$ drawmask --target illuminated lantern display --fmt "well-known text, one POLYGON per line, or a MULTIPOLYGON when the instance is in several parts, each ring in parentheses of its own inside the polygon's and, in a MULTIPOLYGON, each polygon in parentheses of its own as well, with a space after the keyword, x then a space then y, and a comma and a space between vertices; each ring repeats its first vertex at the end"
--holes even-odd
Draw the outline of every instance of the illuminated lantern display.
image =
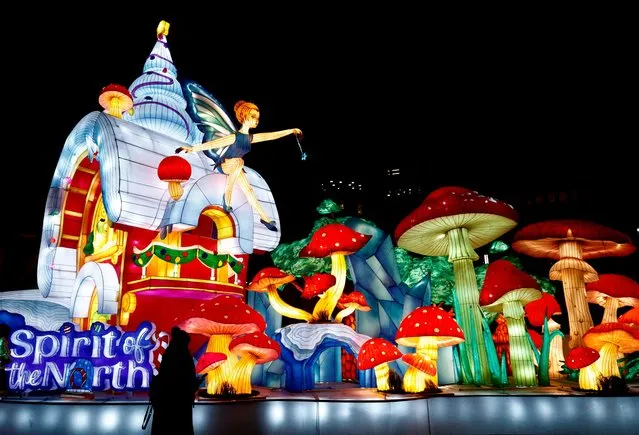
POLYGON ((360 233, 342 224, 335 223, 326 225, 315 231, 308 245, 302 248, 299 255, 303 257, 324 258, 330 256, 332 265, 331 274, 336 277, 336 284, 331 288, 327 290, 325 294, 315 306, 313 312, 313 320, 330 320, 332 312, 336 306, 343 292, 347 271, 345 257, 363 248, 372 236, 360 233))
POLYGON ((249 290, 259 292, 268 292, 269 302, 277 312, 283 316, 300 320, 309 321, 313 318, 310 313, 292 306, 281 299, 277 288, 283 285, 294 282, 295 278, 293 275, 284 272, 278 268, 274 267, 267 267, 258 272, 247 288, 249 290))
POLYGON ((595 303, 605 308, 601 323, 613 323, 617 321, 617 308, 626 306, 639 307, 639 284, 633 280, 625 276, 616 274, 602 274, 597 281, 586 284, 587 296, 588 303, 595 303))
POLYGON ((633 253, 635 249, 628 236, 615 230, 594 223, 575 220, 558 220, 538 223, 527 226, 516 232, 512 246, 514 250, 538 258, 548 258, 558 260, 550 269, 550 279, 562 281, 570 328, 570 348, 581 347, 583 336, 593 324, 586 297, 585 283, 598 281, 597 272, 585 260, 608 256, 624 256, 633 253))
POLYGON ((633 308, 622 315, 616 320, 620 323, 623 323, 635 328, 639 328, 639 308, 633 308))
POLYGON ((413 393, 417 393, 437 388, 437 385, 431 379, 436 378, 437 372, 435 362, 429 359, 427 356, 418 354, 407 354, 402 356, 402 359, 409 367, 404 375, 403 386, 405 392, 413 393))
POLYGON ((262 333, 266 327, 264 320, 260 314, 237 297, 226 296, 217 297, 206 304, 205 311, 199 313, 208 317, 195 317, 186 319, 177 326, 190 334, 195 334, 204 336, 208 338, 206 352, 223 353, 227 358, 227 362, 221 365, 219 370, 213 370, 207 374, 207 393, 211 395, 220 394, 225 383, 231 385, 231 381, 237 362, 237 357, 230 352, 229 345, 234 337, 244 334, 257 333, 262 333))
POLYGON ((600 359, 597 363, 598 368, 602 376, 607 377, 614 376, 621 377, 619 370, 618 360, 618 353, 626 354, 639 351, 639 330, 622 323, 604 323, 590 329, 583 337, 583 341, 586 346, 598 351, 600 355, 600 359))
POLYGON ((188 181, 192 173, 191 167, 188 161, 179 156, 166 156, 160 163, 157 170, 157 173, 160 180, 168 182, 168 190, 171 197, 176 201, 182 197, 184 190, 182 184, 183 182, 188 181))
POLYGON ((489 264, 481 292, 479 296, 479 302, 484 310, 502 313, 505 317, 508 329, 510 352, 510 358, 515 385, 521 387, 535 386, 537 383, 533 355, 530 349, 524 317, 524 306, 541 297, 540 287, 536 280, 526 273, 518 269, 511 263, 505 260, 497 260, 489 264))
POLYGON ((351 314, 356 310, 360 311, 367 312, 371 310, 370 306, 368 305, 364 296, 361 292, 355 291, 347 295, 343 295, 339 300, 337 306, 341 311, 339 311, 334 320, 341 323, 343 318, 351 314))
POLYGON ((251 394, 251 374, 256 364, 263 364, 278 359, 281 351, 279 344, 274 340, 264 334, 250 333, 237 336, 229 343, 229 350, 234 354, 240 358, 236 365, 235 365, 231 380, 231 384, 235 389, 237 394, 251 394))
POLYGON ((530 336, 535 347, 539 350, 542 348, 543 342, 543 337, 538 332, 533 329, 528 329, 528 333, 530 336))
POLYGON ((601 375, 595 364, 600 357, 600 354, 594 349, 587 347, 578 347, 572 349, 568 354, 565 361, 566 367, 572 370, 579 370, 579 385, 582 390, 600 390, 599 379, 601 375))
POLYGON ((110 84, 102 89, 99 96, 99 104, 104 108, 104 112, 121 119, 123 112, 130 110, 133 106, 133 98, 126 87, 116 84, 110 84))
MULTIPOLYGON (((552 316, 561 314, 561 307, 553 296, 547 293, 542 292, 541 298, 527 304, 524 308, 527 318, 530 324, 537 327, 544 327, 544 319, 547 319, 548 332, 551 334, 560 330, 561 325, 552 318, 552 316)), ((563 346, 563 340, 559 337, 550 338, 549 361, 549 377, 552 379, 557 379, 562 377, 561 370, 562 361, 564 361, 563 346)), ((536 331, 532 331, 539 337, 539 344, 538 348, 541 348, 542 338, 536 331)), ((529 331, 530 334, 534 341, 535 336, 529 331)))
POLYGON ((389 375, 390 369, 387 362, 394 361, 402 357, 402 353, 390 342, 382 338, 374 338, 368 340, 362 344, 358 356, 358 366, 359 370, 366 370, 374 368, 375 372, 377 387, 378 391, 387 391, 390 389, 389 382, 389 375))
MULTIPOLYGON (((415 348, 417 354, 424 355, 436 363, 438 356, 438 347, 452 346, 464 341, 464 334, 451 314, 436 306, 429 306, 427 307, 419 307, 404 318, 399 326, 396 337, 396 342, 400 345, 415 348)), ((429 380, 436 386, 438 386, 438 380, 436 372, 429 380)), ((411 390, 420 386, 411 386, 411 390)), ((421 381, 417 380, 421 386, 421 381)))
POLYGON ((495 345, 497 356, 500 361, 504 358, 506 360, 507 374, 512 374, 512 370, 510 361, 509 340, 507 324, 503 314, 500 313, 495 320, 497 326, 494 333, 492 335, 493 341, 495 345))
POLYGON ((448 255, 448 261, 453 264, 455 280, 454 294, 458 305, 455 309, 460 326, 467 338, 466 354, 461 356, 473 367, 473 352, 479 355, 480 370, 474 368, 473 372, 481 372, 481 376, 475 375, 483 384, 491 385, 491 376, 482 331, 481 314, 479 303, 479 295, 473 262, 479 258, 474 249, 490 243, 516 226, 519 217, 510 205, 468 189, 457 187, 443 187, 429 194, 420 206, 403 219, 394 232, 399 247, 418 254, 432 256, 441 256, 448 255), (476 344, 471 333, 471 322, 477 337, 476 344))

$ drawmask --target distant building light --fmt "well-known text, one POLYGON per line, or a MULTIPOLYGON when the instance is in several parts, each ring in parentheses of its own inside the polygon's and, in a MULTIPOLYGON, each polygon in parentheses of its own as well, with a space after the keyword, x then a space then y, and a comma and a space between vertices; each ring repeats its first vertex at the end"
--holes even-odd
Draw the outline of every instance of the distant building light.
POLYGON ((342 184, 342 181, 341 180, 337 183, 342 184))

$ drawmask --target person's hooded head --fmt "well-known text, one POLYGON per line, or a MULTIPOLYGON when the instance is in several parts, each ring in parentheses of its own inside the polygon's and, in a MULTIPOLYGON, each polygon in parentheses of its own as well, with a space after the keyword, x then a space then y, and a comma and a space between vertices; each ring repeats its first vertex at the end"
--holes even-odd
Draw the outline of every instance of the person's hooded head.
POLYGON ((184 348, 188 348, 189 343, 190 341, 190 337, 188 333, 176 326, 171 329, 171 340, 170 344, 175 347, 184 348))

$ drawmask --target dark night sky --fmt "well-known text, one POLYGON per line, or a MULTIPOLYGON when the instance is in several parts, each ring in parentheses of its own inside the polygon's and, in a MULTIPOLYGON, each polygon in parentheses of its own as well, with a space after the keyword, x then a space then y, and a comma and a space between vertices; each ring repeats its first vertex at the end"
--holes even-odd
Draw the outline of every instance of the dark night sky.
POLYGON ((4 143, 3 171, 22 170, 22 175, 3 188, 5 204, 22 204, 18 211, 8 213, 3 206, 2 219, 17 229, 13 234, 39 234, 46 195, 63 142, 76 123, 88 112, 99 109, 96 95, 109 82, 128 86, 142 71, 143 64, 155 42, 155 29, 161 18, 170 22, 169 46, 181 80, 193 78, 215 95, 230 112, 237 99, 253 100, 261 109, 261 122, 256 132, 301 127, 309 160, 302 162, 293 136, 256 146, 245 161, 261 173, 271 187, 281 213, 283 242, 302 236, 310 229, 315 203, 305 199, 305 189, 328 174, 346 174, 370 178, 390 164, 420 171, 420 180, 427 192, 442 185, 462 185, 498 197, 526 196, 537 191, 581 189, 592 192, 592 207, 581 205, 579 218, 596 219, 630 233, 637 243, 638 212, 632 210, 637 202, 636 69, 632 60, 636 51, 624 25, 556 18, 551 21, 475 21, 457 16, 427 15, 426 19, 407 12, 372 10, 361 16, 317 9, 267 20, 260 10, 252 10, 252 17, 232 18, 238 10, 192 11, 178 16, 174 11, 151 10, 141 14, 126 13, 109 4, 100 11, 73 18, 60 11, 41 10, 4 36, 3 64, 7 73, 4 124, 10 132, 4 143), (600 198, 612 196, 602 212, 600 198), (296 224, 298 215, 307 219, 296 224))

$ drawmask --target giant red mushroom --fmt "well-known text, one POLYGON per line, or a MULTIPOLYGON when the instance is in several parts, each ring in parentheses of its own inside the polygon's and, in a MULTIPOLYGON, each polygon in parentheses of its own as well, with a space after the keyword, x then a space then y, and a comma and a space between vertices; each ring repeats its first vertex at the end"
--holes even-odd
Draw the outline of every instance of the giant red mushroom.
POLYGON ((595 223, 577 220, 552 220, 526 226, 515 234, 512 246, 515 251, 538 258, 548 258, 558 260, 550 269, 550 279, 562 281, 570 328, 570 348, 582 346, 582 337, 594 324, 589 310, 586 296, 585 283, 597 281, 598 277, 596 272, 585 260, 607 256, 625 256, 634 252, 635 248, 628 236, 620 232, 595 223))
POLYGON ((133 107, 133 99, 127 88, 121 85, 115 84, 111 84, 102 88, 99 97, 99 104, 103 107, 104 112, 115 117, 120 118, 122 117, 122 113, 129 110, 133 107))
POLYGON ((237 394, 251 394, 252 390, 251 385, 251 374, 256 364, 263 364, 277 359, 281 353, 281 349, 277 341, 263 334, 253 333, 236 336, 229 344, 229 350, 240 358, 234 369, 231 379, 231 384, 235 389, 237 394))
POLYGON ((467 338, 467 358, 472 365, 472 352, 476 350, 479 354, 482 383, 491 384, 491 376, 482 331, 482 316, 479 305, 479 295, 473 262, 479 258, 474 249, 482 246, 496 239, 516 226, 518 215, 509 204, 481 195, 474 191, 459 187, 443 187, 429 194, 420 206, 408 215, 398 226, 395 231, 395 238, 399 247, 418 254, 432 256, 448 255, 448 261, 453 264, 455 283, 454 293, 458 302, 458 321, 467 338), (471 324, 476 332, 477 344, 471 332, 471 324))
POLYGON ((258 292, 267 292, 270 304, 280 315, 294 319, 303 320, 308 322, 312 319, 312 315, 304 310, 294 307, 282 300, 278 291, 278 287, 288 283, 294 282, 295 278, 292 274, 289 274, 276 267, 266 267, 257 273, 252 281, 246 289, 258 292))
POLYGON ((157 170, 158 178, 163 181, 168 182, 168 190, 171 197, 176 201, 180 199, 184 191, 184 189, 181 183, 188 181, 192 173, 192 169, 188 161, 181 157, 172 155, 174 156, 168 156, 161 160, 157 170))
POLYGON ((530 349, 524 317, 524 306, 533 301, 541 298, 540 286, 535 279, 506 260, 501 259, 490 263, 486 271, 485 279, 479 297, 480 304, 484 310, 503 313, 506 320, 508 330, 510 347, 510 357, 515 385, 519 387, 535 386, 537 383, 534 362, 534 356, 530 349))
MULTIPOLYGON (((396 342, 400 345, 415 348, 418 354, 427 356, 431 360, 436 362, 438 357, 438 348, 454 345, 464 341, 464 334, 451 314, 447 312, 440 307, 434 306, 423 306, 417 308, 403 319, 396 334, 396 342)), ((438 385, 437 373, 432 378, 433 384, 438 385)))
POLYGON ((601 390, 599 379, 601 375, 595 364, 600 359, 600 354, 594 349, 587 347, 578 347, 572 349, 567 355, 565 363, 566 367, 571 370, 579 370, 579 385, 582 390, 601 390))
MULTIPOLYGON (((532 302, 525 306, 526 317, 532 326, 541 327, 543 332, 544 319, 547 318, 548 332, 551 333, 560 329, 561 325, 552 318, 553 315, 561 314, 561 308, 553 295, 543 292, 541 298, 532 302)), ((563 341, 561 337, 557 336, 551 339, 549 353, 549 377, 555 379, 562 378, 561 369, 561 363, 564 359, 563 350, 563 341)))
POLYGON ((388 391, 390 387, 388 382, 390 369, 387 363, 401 358, 403 354, 390 342, 382 338, 371 338, 362 344, 357 358, 359 370, 366 370, 374 368, 376 377, 377 387, 378 391, 388 391))
POLYGON ((370 311, 371 307, 367 304, 365 296, 360 292, 354 291, 347 295, 342 295, 338 302, 337 307, 342 311, 339 311, 335 318, 335 322, 341 323, 343 318, 348 316, 356 310, 366 312, 370 311))
POLYGON ((366 245, 372 236, 360 233, 340 223, 332 223, 321 227, 314 233, 309 244, 300 250, 299 256, 319 258, 330 256, 332 265, 331 274, 336 277, 336 282, 316 304, 313 311, 313 320, 329 320, 343 292, 347 271, 345 257, 358 251, 366 245))
POLYGON ((626 306, 639 307, 639 284, 630 278, 619 274, 600 274, 599 280, 586 284, 586 289, 587 299, 589 303, 595 303, 605 308, 601 323, 613 323, 617 321, 617 308, 626 306))
POLYGON ((228 346, 234 336, 249 333, 265 331, 266 323, 260 314, 237 297, 232 297, 228 295, 223 295, 212 299, 201 313, 201 317, 189 318, 179 323, 178 327, 191 334, 198 334, 209 337, 206 352, 224 353, 227 357, 227 363, 221 365, 219 370, 213 372, 216 376, 207 375, 207 393, 219 395, 223 382, 228 381, 237 361, 236 357, 230 353, 228 346))

